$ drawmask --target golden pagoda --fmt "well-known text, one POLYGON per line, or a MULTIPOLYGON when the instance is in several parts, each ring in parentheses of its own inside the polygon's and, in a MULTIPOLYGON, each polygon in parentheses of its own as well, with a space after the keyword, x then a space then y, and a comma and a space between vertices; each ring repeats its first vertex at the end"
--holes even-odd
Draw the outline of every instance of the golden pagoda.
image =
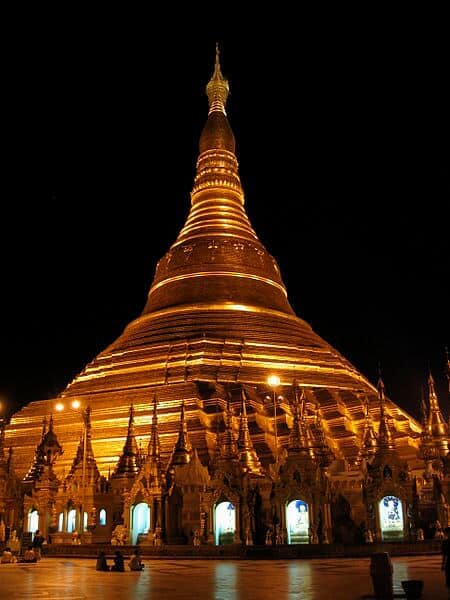
MULTIPOLYGON (((95 358, 67 387, 58 398, 30 403, 13 416, 6 432, 6 443, 14 448, 14 471, 23 478, 29 470, 41 435, 41 420, 52 413, 57 400, 67 408, 54 417, 54 428, 65 451, 53 466, 60 478, 72 467, 84 421, 69 406, 73 399, 90 410, 92 453, 104 479, 124 463, 124 447, 136 465, 137 448, 147 447, 153 426, 153 443, 158 435, 158 485, 147 491, 129 483, 127 505, 133 504, 132 490, 161 502, 162 490, 177 470, 172 463, 175 455, 179 473, 197 473, 199 487, 216 484, 217 472, 245 470, 247 479, 278 478, 278 470, 289 457, 329 457, 317 462, 345 487, 347 481, 361 481, 360 461, 374 452, 366 452, 365 445, 375 445, 375 432, 381 428, 378 391, 356 368, 292 311, 277 263, 259 240, 247 216, 235 149, 235 139, 225 111, 230 86, 222 73, 217 49, 213 75, 206 87, 209 109, 199 143, 199 151, 189 214, 175 242, 157 264, 143 313, 126 327, 121 336, 95 358), (271 387, 267 379, 276 374, 280 384, 271 387), (224 439, 228 439, 228 453, 224 451, 224 439), (301 412, 298 398, 301 391, 301 412)), ((421 426, 402 409, 385 397, 381 417, 382 429, 388 420, 390 440, 403 460, 415 460, 421 437, 421 426)), ((205 540, 216 534, 205 524, 205 540)), ((447 430, 438 431, 441 447, 447 430)), ((290 472, 297 473, 293 460, 289 459, 290 472)))

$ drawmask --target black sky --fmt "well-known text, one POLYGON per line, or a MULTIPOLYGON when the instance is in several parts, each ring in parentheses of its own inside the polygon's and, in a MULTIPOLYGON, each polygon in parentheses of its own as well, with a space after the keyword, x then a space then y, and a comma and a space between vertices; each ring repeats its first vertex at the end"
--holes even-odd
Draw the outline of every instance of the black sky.
POLYGON ((450 186, 449 151, 448 35, 441 29, 439 14, 424 20, 361 19, 357 28, 342 15, 300 23, 238 32, 210 26, 207 35, 167 33, 163 41, 156 41, 157 22, 151 27, 130 15, 122 22, 117 14, 113 26, 49 27, 30 37, 27 31, 17 36, 9 51, 3 89, 7 155, 3 195, 0 390, 11 407, 56 394, 143 309, 156 263, 175 239, 187 215, 199 135, 208 110, 204 87, 212 71, 215 39, 221 43, 223 71, 231 86, 227 112, 235 134, 248 215, 262 242, 278 261, 293 309, 373 382, 380 360, 387 390, 392 399, 417 416, 421 386, 431 365, 446 415, 444 346, 450 345, 448 298, 449 264, 448 210, 450 186))

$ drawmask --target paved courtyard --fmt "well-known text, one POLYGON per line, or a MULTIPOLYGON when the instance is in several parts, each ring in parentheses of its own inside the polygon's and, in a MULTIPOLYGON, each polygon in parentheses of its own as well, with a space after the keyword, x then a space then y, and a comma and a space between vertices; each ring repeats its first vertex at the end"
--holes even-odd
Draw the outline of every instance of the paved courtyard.
MULTIPOLYGON (((369 574, 369 559, 325 559, 278 561, 192 560, 144 560, 146 567, 143 572, 107 573, 95 571, 95 559, 84 559, 44 558, 40 563, 33 565, 0 565, 0 598, 11 600, 45 599, 50 600, 100 600, 104 598, 112 600, 175 600, 192 598, 204 600, 355 600, 373 591, 369 574)), ((423 600, 437 600, 449 598, 440 569, 440 556, 416 557, 394 558, 394 589, 401 592, 400 580, 421 578, 425 581, 423 600)))

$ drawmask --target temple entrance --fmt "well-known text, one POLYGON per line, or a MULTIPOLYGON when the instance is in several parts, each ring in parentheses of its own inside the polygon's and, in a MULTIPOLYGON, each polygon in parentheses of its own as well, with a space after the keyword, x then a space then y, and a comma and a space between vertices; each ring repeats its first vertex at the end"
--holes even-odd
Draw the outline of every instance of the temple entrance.
POLYGON ((402 501, 398 498, 394 496, 385 496, 379 503, 380 528, 383 541, 399 540, 404 538, 404 521, 403 516, 402 501))
POLYGON ((39 528, 39 514, 38 512, 35 508, 34 510, 30 510, 28 516, 28 531, 33 533, 34 534, 39 528))
POLYGON ((216 545, 230 544, 234 543, 236 528, 236 510, 234 504, 227 501, 218 504, 215 509, 215 537, 216 545))
POLYGON ((132 544, 136 544, 138 542, 138 538, 140 534, 145 534, 149 532, 150 524, 150 508, 147 503, 141 502, 131 508, 131 524, 132 522, 131 532, 132 544))
POLYGON ((293 500, 286 505, 286 516, 288 544, 294 544, 309 543, 309 519, 308 504, 302 500, 293 500))

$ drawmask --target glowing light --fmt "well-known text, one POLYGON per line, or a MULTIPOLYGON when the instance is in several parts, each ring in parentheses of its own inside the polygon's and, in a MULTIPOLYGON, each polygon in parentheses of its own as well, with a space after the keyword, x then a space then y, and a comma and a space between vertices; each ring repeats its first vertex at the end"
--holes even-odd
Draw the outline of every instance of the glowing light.
POLYGON ((274 387, 274 388, 279 386, 280 384, 280 378, 276 375, 271 375, 267 378, 267 382, 269 386, 274 387))
POLYGON ((73 400, 71 404, 72 408, 76 410, 76 409, 80 408, 81 404, 82 403, 78 400, 73 400))
POLYGON ((62 412, 64 409, 64 404, 62 402, 58 402, 55 406, 55 410, 59 412, 62 412))

